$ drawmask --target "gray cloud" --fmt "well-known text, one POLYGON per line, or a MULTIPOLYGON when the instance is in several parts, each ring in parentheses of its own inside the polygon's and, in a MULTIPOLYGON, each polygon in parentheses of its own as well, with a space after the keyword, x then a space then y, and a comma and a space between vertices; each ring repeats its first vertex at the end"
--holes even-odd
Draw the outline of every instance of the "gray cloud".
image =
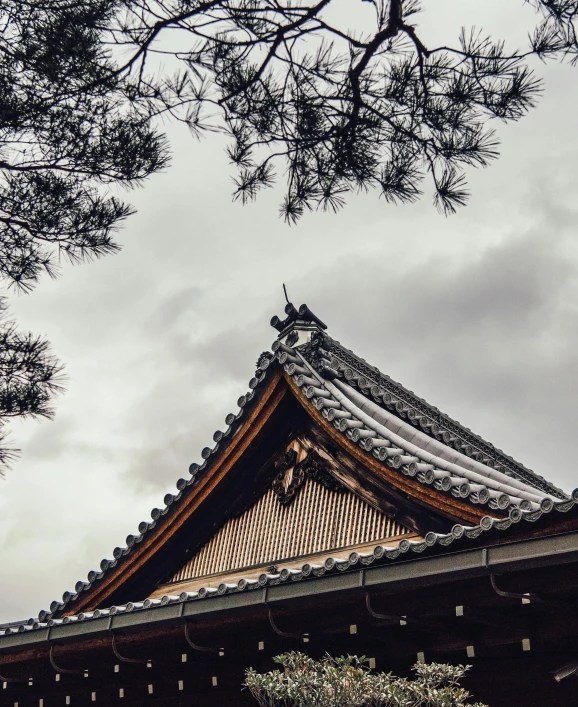
MULTIPOLYGON (((12 310, 23 326, 45 334, 66 364, 70 382, 53 422, 14 424, 14 442, 24 449, 21 461, 0 485, 0 546, 2 550, 0 621, 32 615, 80 579, 131 532, 198 457, 246 389, 258 356, 275 338, 268 319, 283 310, 282 281, 297 305, 304 301, 329 325, 329 333, 413 390, 540 473, 568 489, 577 486, 572 450, 577 390, 578 243, 573 206, 577 189, 575 124, 576 107, 575 72, 566 66, 548 67, 547 90, 540 107, 518 125, 498 128, 504 140, 501 160, 488 170, 471 173, 471 204, 454 218, 443 219, 426 200, 410 207, 391 207, 371 194, 353 196, 341 214, 309 214, 295 229, 283 225, 276 216, 281 190, 272 190, 247 208, 230 202, 230 169, 219 137, 196 143, 176 126, 170 130, 175 153, 173 167, 130 196, 139 210, 122 232, 123 252, 85 267, 65 267, 61 281, 44 281, 32 295, 13 299, 12 310)), ((513 22, 517 13, 495 0, 483 6, 489 29, 513 22)), ((442 13, 444 22, 434 14, 431 33, 460 18, 442 13)))

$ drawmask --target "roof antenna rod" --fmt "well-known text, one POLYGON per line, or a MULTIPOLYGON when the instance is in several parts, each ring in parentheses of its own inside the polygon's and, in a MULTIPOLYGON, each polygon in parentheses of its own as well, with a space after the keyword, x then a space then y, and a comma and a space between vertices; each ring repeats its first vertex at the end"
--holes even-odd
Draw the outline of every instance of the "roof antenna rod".
POLYGON ((290 304, 290 300, 289 300, 286 287, 284 283, 282 283, 284 293, 287 304, 290 304))

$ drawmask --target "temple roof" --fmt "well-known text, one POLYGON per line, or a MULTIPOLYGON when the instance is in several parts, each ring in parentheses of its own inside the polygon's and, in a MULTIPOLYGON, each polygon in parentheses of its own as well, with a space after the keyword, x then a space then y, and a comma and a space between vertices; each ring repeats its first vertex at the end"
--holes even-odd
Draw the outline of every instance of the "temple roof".
MULTIPOLYGON (((100 601, 92 600, 112 575, 117 576, 145 546, 153 547, 168 531, 177 533, 187 508, 192 508, 204 484, 216 488, 222 476, 215 475, 215 470, 229 454, 238 459, 242 449, 250 448, 252 437, 246 438, 259 419, 273 410, 289 392, 320 430, 361 464, 384 473, 384 478, 406 496, 414 495, 423 506, 430 504, 446 516, 447 531, 439 533, 439 527, 423 534, 423 540, 403 540, 391 548, 378 546, 363 559, 356 553, 329 558, 321 570, 346 569, 352 564, 394 559, 410 551, 420 553, 429 548, 443 548, 463 537, 473 540, 489 529, 505 530, 520 520, 535 521, 555 510, 567 512, 575 506, 576 493, 571 497, 395 382, 326 334, 326 325, 304 305, 297 309, 288 303, 284 320, 274 317, 271 323, 280 333, 270 349, 259 357, 255 376, 249 381, 249 391, 238 399, 239 412, 227 414, 225 431, 215 431, 212 444, 201 451, 202 462, 189 465, 190 478, 177 481, 177 494, 166 494, 163 507, 151 511, 151 521, 142 521, 136 534, 128 536, 124 546, 115 548, 112 559, 103 559, 98 571, 92 571, 48 611, 41 612, 38 620, 0 630, 8 634, 62 621, 68 616, 105 611, 100 601)), ((258 584, 307 578, 311 570, 288 570, 260 578, 258 584)), ((234 587, 219 587, 220 594, 250 588, 246 581, 234 587)), ((217 591, 206 591, 187 598, 203 598, 217 591)), ((140 596, 137 608, 147 608, 140 596)), ((163 571, 171 570, 164 562, 163 571)))

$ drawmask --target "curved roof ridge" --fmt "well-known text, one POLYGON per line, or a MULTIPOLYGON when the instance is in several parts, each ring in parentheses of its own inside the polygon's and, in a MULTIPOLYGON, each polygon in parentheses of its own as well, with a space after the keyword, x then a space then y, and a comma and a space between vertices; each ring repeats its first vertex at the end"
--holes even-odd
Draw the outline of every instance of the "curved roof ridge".
POLYGON ((298 348, 315 368, 319 357, 319 349, 331 360, 331 365, 349 384, 356 385, 360 378, 365 385, 362 394, 368 399, 372 399, 383 409, 390 408, 397 417, 412 415, 416 423, 428 425, 424 430, 425 434, 433 438, 443 435, 461 452, 466 456, 480 456, 501 466, 506 475, 519 480, 546 494, 561 500, 569 498, 567 493, 470 430, 389 377, 324 332, 315 331, 310 342, 298 348))
POLYGON ((484 482, 489 486, 495 485, 496 489, 516 495, 519 490, 530 496, 527 500, 539 502, 543 498, 552 496, 525 483, 487 466, 468 457, 420 431, 382 408, 340 380, 336 380, 332 385, 336 386, 356 407, 385 428, 392 434, 404 439, 408 444, 416 447, 434 458, 440 459, 484 478, 484 482), (391 420, 395 420, 396 430, 391 425, 391 420))
POLYGON ((269 367, 274 358, 272 352, 264 352, 259 358, 255 375, 248 383, 249 391, 237 399, 238 413, 229 413, 225 419, 226 426, 224 431, 218 430, 213 434, 214 447, 204 447, 201 452, 202 463, 191 462, 188 470, 190 475, 189 479, 182 478, 176 481, 177 494, 167 493, 164 497, 164 508, 155 507, 151 511, 151 521, 140 521, 137 534, 128 534, 125 547, 116 546, 112 553, 113 559, 104 558, 101 562, 99 571, 92 570, 88 572, 87 581, 80 580, 76 583, 74 591, 64 591, 62 601, 56 600, 52 601, 49 610, 42 609, 39 614, 39 622, 45 622, 51 619, 58 620, 69 604, 73 604, 83 593, 89 590, 129 556, 152 531, 159 528, 163 523, 196 486, 213 460, 223 452, 237 435, 248 413, 256 402, 270 371, 269 367))
MULTIPOLYGON (((337 388, 336 384, 328 380, 324 380, 302 356, 298 350, 293 351, 303 361, 304 370, 308 369, 320 387, 312 390, 313 386, 307 386, 306 397, 315 396, 314 406, 324 408, 328 406, 327 399, 320 394, 325 390, 329 395, 332 403, 337 403, 350 419, 339 416, 336 426, 340 431, 350 435, 366 451, 377 451, 380 460, 390 467, 397 456, 400 460, 394 468, 403 466, 403 472, 409 475, 415 475, 419 469, 418 480, 429 485, 437 478, 448 478, 452 475, 455 482, 463 482, 468 488, 460 493, 473 502, 473 490, 478 496, 478 502, 487 502, 493 500, 503 511, 509 506, 524 505, 524 510, 535 510, 543 506, 552 506, 553 500, 550 496, 534 494, 535 488, 518 483, 522 488, 514 488, 508 482, 513 480, 504 475, 505 481, 472 471, 440 458, 389 430, 361 409, 337 388), (380 451, 386 451, 383 457, 379 455, 380 451), (403 452, 411 456, 402 456, 403 452)), ((452 490, 451 486, 444 487, 437 490, 452 490)), ((332 414, 327 414, 335 419, 335 407, 332 414)), ((302 383, 298 374, 296 384, 302 383)))

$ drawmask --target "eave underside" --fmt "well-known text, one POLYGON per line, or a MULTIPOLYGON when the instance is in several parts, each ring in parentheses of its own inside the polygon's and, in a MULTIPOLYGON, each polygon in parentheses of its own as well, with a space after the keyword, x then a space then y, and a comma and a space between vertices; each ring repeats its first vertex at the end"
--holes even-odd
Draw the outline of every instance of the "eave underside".
POLYGON ((578 601, 578 532, 565 535, 476 549, 359 571, 189 604, 176 604, 149 611, 147 615, 131 614, 80 624, 57 626, 49 633, 23 634, 3 638, 1 645, 0 675, 23 682, 9 682, 1 694, 6 704, 37 705, 42 698, 46 707, 64 704, 65 695, 71 697, 70 704, 78 705, 98 704, 164 705, 238 707, 255 704, 241 688, 244 671, 249 665, 261 671, 273 669, 272 657, 287 650, 303 650, 313 656, 355 654, 375 659, 376 669, 407 676, 419 653, 428 661, 472 664, 466 684, 476 699, 495 707, 522 705, 526 707, 569 707, 577 702, 574 678, 557 683, 551 673, 576 657, 578 646, 578 617, 573 608, 578 601), (112 650, 112 631, 115 636, 117 654, 142 663, 125 663, 112 650), (185 637, 185 621, 190 641, 211 651, 192 649, 185 637), (52 645, 52 661, 61 671, 58 683, 49 657, 52 645), (491 574, 498 589, 516 596, 500 596, 492 585, 491 574), (521 595, 531 593, 530 603, 522 603, 521 595), (119 699, 119 689, 124 688, 125 698, 119 699))

